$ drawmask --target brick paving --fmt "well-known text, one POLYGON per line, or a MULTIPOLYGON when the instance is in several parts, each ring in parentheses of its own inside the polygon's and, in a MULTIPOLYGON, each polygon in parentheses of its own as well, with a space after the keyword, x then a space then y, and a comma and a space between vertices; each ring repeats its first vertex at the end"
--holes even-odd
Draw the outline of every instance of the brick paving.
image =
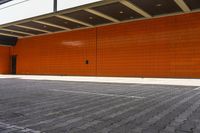
POLYGON ((61 81, 29 80, 13 78, 14 79, 0 79, 0 133, 64 133, 200 133, 200 90, 198 86, 183 86, 161 85, 135 84, 123 84, 101 83, 68 82, 61 81))

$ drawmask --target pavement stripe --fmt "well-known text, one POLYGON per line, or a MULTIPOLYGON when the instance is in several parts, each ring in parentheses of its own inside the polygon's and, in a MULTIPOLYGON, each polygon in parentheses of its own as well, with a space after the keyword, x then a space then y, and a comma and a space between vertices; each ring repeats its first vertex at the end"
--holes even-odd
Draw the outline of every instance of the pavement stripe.
POLYGON ((200 90, 200 87, 198 87, 193 90, 200 90))
POLYGON ((0 127, 2 127, 7 130, 1 131, 1 133, 2 133, 6 132, 4 133, 8 132, 9 133, 9 132, 20 131, 23 133, 23 132, 26 133, 24 132, 31 133, 41 133, 41 131, 38 131, 27 128, 21 127, 14 125, 7 124, 2 122, 0 122, 0 127))
POLYGON ((62 90, 50 89, 48 90, 54 91, 58 91, 70 93, 86 94, 96 95, 103 96, 115 97, 130 98, 144 99, 146 97, 134 96, 121 95, 115 94, 111 94, 97 93, 92 92, 78 91, 74 91, 62 90))

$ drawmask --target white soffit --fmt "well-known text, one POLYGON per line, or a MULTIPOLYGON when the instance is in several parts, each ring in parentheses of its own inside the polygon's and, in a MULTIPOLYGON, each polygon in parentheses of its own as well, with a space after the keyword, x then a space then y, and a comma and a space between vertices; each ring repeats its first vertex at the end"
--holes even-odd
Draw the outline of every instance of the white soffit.
MULTIPOLYGON (((50 13, 54 12, 53 11, 54 4, 54 0, 13 0, 13 1, 0 5, 0 25, 4 24, 21 20, 25 19, 42 15, 50 13)), ((101 0, 57 0, 57 2, 58 10, 62 10, 80 6, 83 5, 92 3, 100 1, 103 1, 101 0)))
POLYGON ((94 3, 95 2, 104 1, 102 0, 57 0, 58 2, 58 10, 62 10, 76 7, 81 6, 87 4, 94 3))
POLYGON ((50 13, 53 11, 53 0, 16 0, 9 2, 0 6, 0 25, 12 22, 29 18, 45 14, 50 13))

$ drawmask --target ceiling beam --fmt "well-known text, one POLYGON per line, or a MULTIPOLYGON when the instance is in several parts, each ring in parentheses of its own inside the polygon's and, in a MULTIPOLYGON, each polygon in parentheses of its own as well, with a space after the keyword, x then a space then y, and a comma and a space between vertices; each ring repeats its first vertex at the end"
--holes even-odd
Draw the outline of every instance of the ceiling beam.
POLYGON ((114 18, 99 12, 92 9, 85 9, 85 11, 86 11, 93 14, 104 18, 113 22, 117 22, 116 23, 120 22, 120 21, 114 18))
POLYGON ((187 12, 191 12, 191 10, 188 6, 184 1, 185 0, 174 0, 175 2, 183 11, 187 13, 187 12))
POLYGON ((1 33, 0 31, 0 35, 9 36, 10 37, 14 37, 21 38, 22 36, 15 35, 6 33, 1 33))
POLYGON ((13 25, 21 28, 23 28, 33 30, 46 33, 50 33, 50 31, 40 29, 26 26, 20 25, 13 25))
POLYGON ((70 31, 71 29, 61 26, 53 24, 50 23, 37 20, 33 20, 33 22, 38 23, 45 25, 46 25, 57 28, 70 31))
POLYGON ((143 10, 134 4, 126 0, 121 0, 120 3, 133 10, 138 13, 147 18, 151 18, 152 16, 148 13, 143 10))
POLYGON ((0 29, 2 30, 12 32, 18 33, 26 35, 35 35, 30 33, 19 31, 13 30, 4 28, 0 29))
POLYGON ((93 27, 93 25, 86 23, 76 19, 68 17, 61 15, 56 15, 56 17, 69 21, 70 21, 80 24, 90 27, 93 27))

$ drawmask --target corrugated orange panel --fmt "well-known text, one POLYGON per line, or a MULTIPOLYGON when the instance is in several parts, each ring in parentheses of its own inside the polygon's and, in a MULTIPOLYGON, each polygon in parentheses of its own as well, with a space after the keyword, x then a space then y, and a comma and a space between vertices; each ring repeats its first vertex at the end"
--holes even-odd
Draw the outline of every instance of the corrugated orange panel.
POLYGON ((50 35, 35 37, 30 38, 20 39, 14 49, 14 53, 12 53, 17 55, 17 74, 36 74, 69 75, 96 75, 96 29, 87 29, 85 30, 75 31, 63 33, 54 34, 50 35), (89 60, 89 65, 85 64, 85 60, 89 60))
POLYGON ((8 47, 0 46, 0 74, 9 74, 10 72, 10 47, 8 47))
POLYGON ((192 13, 194 14, 189 14, 146 20, 114 25, 102 27, 97 28, 97 54, 97 74, 101 76, 125 76, 148 77, 173 77, 196 78, 200 78, 200 36, 200 13, 192 13))

